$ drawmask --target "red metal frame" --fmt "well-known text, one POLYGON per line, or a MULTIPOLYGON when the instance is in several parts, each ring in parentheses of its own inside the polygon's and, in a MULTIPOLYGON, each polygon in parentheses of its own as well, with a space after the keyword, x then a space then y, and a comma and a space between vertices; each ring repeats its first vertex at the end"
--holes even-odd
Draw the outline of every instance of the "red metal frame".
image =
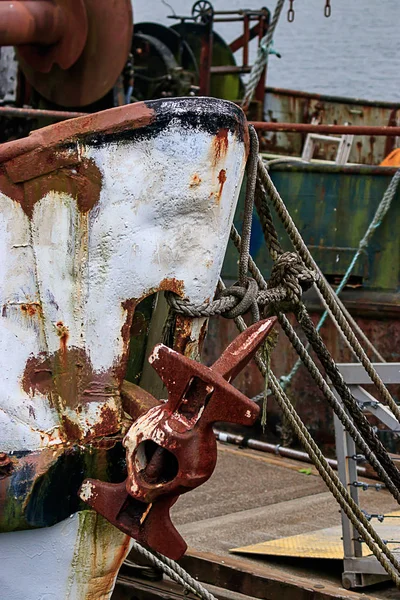
MULTIPOLYGON (((215 11, 204 24, 205 29, 202 41, 199 84, 200 91, 200 95, 208 95, 210 88, 210 74, 219 74, 223 75, 227 74, 236 73, 242 74, 251 72, 251 65, 249 65, 249 43, 258 36, 259 43, 266 33, 270 22, 270 14, 267 9, 263 8, 260 10, 251 10, 243 9, 228 11, 215 11), (223 66, 212 67, 213 24, 224 22, 243 22, 243 33, 229 45, 232 52, 243 49, 243 64, 237 67, 231 66, 223 66), (251 26, 254 21, 257 21, 255 25, 251 26)), ((266 76, 266 69, 264 69, 255 92, 255 100, 263 105, 264 100, 266 76)))

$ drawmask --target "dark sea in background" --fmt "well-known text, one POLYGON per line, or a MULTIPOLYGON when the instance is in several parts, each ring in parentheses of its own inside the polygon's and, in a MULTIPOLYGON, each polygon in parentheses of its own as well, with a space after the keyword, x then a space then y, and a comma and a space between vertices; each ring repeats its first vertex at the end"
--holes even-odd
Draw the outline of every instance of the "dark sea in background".
MULTIPOLYGON (((324 16, 325 0, 294 0, 295 18, 294 23, 288 23, 286 15, 290 3, 286 0, 276 31, 274 42, 275 49, 283 55, 281 59, 271 55, 267 85, 329 94, 400 102, 400 0, 331 0, 332 13, 330 19, 324 16)), ((167 18, 171 11, 161 0, 133 0, 135 22, 154 21, 170 26, 174 22, 167 18)), ((213 0, 214 9, 252 8, 257 9, 265 5, 273 12, 276 3, 256 0, 213 0)), ((216 29, 229 44, 241 31, 237 23, 216 24, 216 29)), ((177 14, 191 14, 192 3, 181 0, 168 0, 177 14)), ((239 51, 237 59, 238 63, 242 60, 239 51)))

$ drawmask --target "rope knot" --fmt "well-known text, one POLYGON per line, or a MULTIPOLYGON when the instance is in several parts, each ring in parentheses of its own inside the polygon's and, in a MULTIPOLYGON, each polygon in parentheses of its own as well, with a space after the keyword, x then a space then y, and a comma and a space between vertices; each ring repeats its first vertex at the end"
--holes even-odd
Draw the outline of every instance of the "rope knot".
POLYGON ((259 290, 258 285, 255 279, 247 277, 245 282, 245 286, 241 285, 237 282, 232 286, 224 290, 220 293, 219 297, 233 296, 239 299, 238 303, 230 310, 222 314, 223 317, 233 319, 243 314, 251 309, 254 322, 258 321, 260 318, 258 304, 258 296, 259 290))
POLYGON ((317 281, 318 277, 316 273, 306 267, 298 255, 293 252, 285 252, 278 257, 272 269, 271 275, 268 284, 268 289, 281 287, 285 288, 286 294, 286 299, 296 304, 300 302, 303 292, 308 289, 317 281))

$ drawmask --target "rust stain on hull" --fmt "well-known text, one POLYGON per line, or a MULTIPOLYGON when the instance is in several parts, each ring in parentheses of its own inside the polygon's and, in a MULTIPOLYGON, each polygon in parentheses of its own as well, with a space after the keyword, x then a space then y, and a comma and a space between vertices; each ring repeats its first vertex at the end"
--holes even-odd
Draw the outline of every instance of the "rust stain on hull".
POLYGON ((199 186, 202 180, 199 175, 198 173, 194 173, 191 178, 189 185, 190 188, 199 186))
POLYGON ((56 328, 57 334, 60 340, 60 347, 61 355, 65 357, 67 350, 67 344, 69 336, 69 331, 67 326, 61 321, 60 321, 56 323, 56 328))
POLYGON ((88 439, 101 435, 110 435, 120 430, 121 416, 120 411, 111 408, 106 402, 114 399, 119 400, 119 388, 120 382, 112 369, 99 373, 94 371, 89 358, 83 349, 66 346, 65 332, 60 335, 61 348, 50 356, 40 355, 36 357, 31 357, 27 362, 22 381, 22 386, 25 392, 32 396, 38 392, 48 397, 50 402, 59 412, 64 434, 68 440, 88 439), (83 407, 90 402, 105 403, 100 409, 97 423, 91 430, 89 434, 82 431, 79 421, 79 413, 83 412, 83 407), (76 421, 71 418, 68 408, 76 412, 76 421))
POLYGON ((37 302, 33 302, 31 303, 27 303, 21 304, 21 312, 27 316, 28 317, 33 317, 37 315, 41 316, 42 318, 42 312, 41 305, 37 302))
POLYGON ((78 164, 71 167, 65 167, 60 169, 55 172, 37 177, 28 181, 24 184, 24 198, 20 205, 30 219, 32 216, 35 204, 50 192, 64 193, 76 199, 79 211, 83 214, 87 213, 96 205, 99 200, 102 182, 102 176, 100 171, 93 161, 89 159, 84 159, 78 164))
POLYGON ((222 193, 224 185, 227 179, 226 175, 226 171, 225 169, 221 169, 218 176, 219 185, 219 189, 217 195, 217 202, 219 203, 222 193))
MULTIPOLYGON (((136 306, 140 300, 132 299, 121 303, 126 316, 121 332, 123 343, 123 349, 119 362, 103 372, 94 371, 89 357, 84 349, 68 346, 69 329, 61 320, 55 324, 60 341, 60 349, 49 356, 42 354, 28 359, 22 379, 22 386, 25 392, 31 396, 37 392, 48 397, 50 403, 59 413, 63 436, 68 440, 89 440, 99 436, 110 435, 120 431, 122 420, 122 410, 120 402, 120 390, 126 369, 126 364, 129 352, 130 330, 136 306), (92 425, 89 432, 82 428, 82 423, 84 406, 94 401, 100 405, 98 418, 96 424, 92 425)), ((156 289, 149 290, 149 294, 159 291, 170 291, 182 296, 184 292, 183 281, 172 278, 164 278, 156 289)), ((182 334, 181 339, 187 339, 186 335, 182 334)))
POLYGON ((102 181, 102 175, 94 162, 80 156, 79 145, 84 143, 89 132, 91 136, 97 133, 107 135, 145 127, 154 121, 156 116, 154 109, 147 107, 145 103, 139 103, 121 107, 63 122, 35 131, 29 137, 0 145, 0 191, 19 203, 28 217, 32 217, 34 204, 49 191, 64 192, 77 198, 79 208, 82 213, 88 212, 98 202, 102 181))
POLYGON ((80 539, 75 549, 75 557, 77 564, 84 568, 79 569, 77 578, 82 600, 97 600, 101 598, 108 598, 114 586, 116 577, 120 568, 130 549, 130 537, 121 533, 109 524, 102 516, 87 511, 81 517, 82 521, 82 529, 88 533, 92 542, 90 548, 80 539), (87 578, 89 572, 92 577, 87 578))
POLYGON ((228 128, 221 128, 216 135, 213 140, 212 157, 212 166, 216 167, 219 161, 226 156, 228 148, 228 128))

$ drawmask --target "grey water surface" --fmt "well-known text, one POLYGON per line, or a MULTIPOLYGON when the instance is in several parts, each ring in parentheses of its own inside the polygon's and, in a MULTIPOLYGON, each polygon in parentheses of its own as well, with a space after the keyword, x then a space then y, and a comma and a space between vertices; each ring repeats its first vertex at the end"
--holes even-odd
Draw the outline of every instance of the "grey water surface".
MULTIPOLYGON (((277 27, 274 42, 275 47, 282 55, 281 59, 271 55, 267 85, 329 94, 381 100, 400 101, 400 0, 331 0, 332 13, 330 19, 324 16, 325 0, 294 0, 295 19, 293 23, 289 23, 286 16, 290 0, 286 0, 282 15, 277 27)), ((171 11, 162 0, 133 0, 135 21, 154 21, 169 26, 174 22, 167 18, 171 11)), ((240 8, 260 8, 265 4, 272 12, 277 1, 255 0, 213 0, 214 9, 224 10, 240 8)), ((241 33, 238 23, 216 24, 216 29, 228 43, 241 33)), ((192 2, 184 0, 167 0, 177 14, 190 14, 192 2)), ((237 61, 242 60, 238 52, 237 61)))

